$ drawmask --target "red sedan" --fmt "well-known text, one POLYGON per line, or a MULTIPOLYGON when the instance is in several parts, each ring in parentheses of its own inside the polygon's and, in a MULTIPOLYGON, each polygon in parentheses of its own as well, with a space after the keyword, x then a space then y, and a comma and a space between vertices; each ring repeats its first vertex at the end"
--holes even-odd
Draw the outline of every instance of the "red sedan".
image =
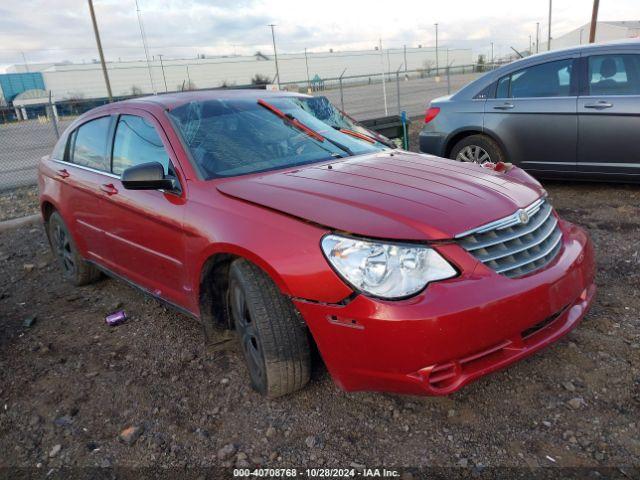
POLYGON ((586 232, 557 217, 541 185, 518 168, 505 171, 392 149, 349 122, 329 104, 306 96, 276 92, 227 90, 156 96, 115 103, 92 110, 75 121, 39 167, 40 200, 49 238, 66 278, 78 286, 96 280, 102 272, 119 277, 201 321, 208 335, 217 324, 236 329, 254 389, 272 398, 304 387, 310 376, 310 346, 314 341, 336 384, 347 390, 374 390, 434 395, 451 393, 469 382, 536 352, 573 329, 586 313, 594 296, 594 252, 586 232))

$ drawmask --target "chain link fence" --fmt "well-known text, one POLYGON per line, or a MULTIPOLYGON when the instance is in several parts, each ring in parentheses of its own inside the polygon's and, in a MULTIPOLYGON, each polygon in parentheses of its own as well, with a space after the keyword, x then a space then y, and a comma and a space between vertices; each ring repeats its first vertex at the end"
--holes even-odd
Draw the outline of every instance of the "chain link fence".
POLYGON ((304 92, 310 91, 312 95, 324 95, 335 105, 357 120, 364 120, 391 115, 398 115, 404 110, 410 119, 423 115, 428 104, 432 99, 455 92, 489 70, 486 66, 467 65, 465 66, 426 70, 398 71, 391 73, 332 78, 324 79, 320 82, 311 81, 304 84, 285 84, 280 86, 286 89, 296 87, 297 91, 304 92))
MULTIPOLYGON (((385 74, 375 73, 368 75, 348 76, 281 83, 281 89, 326 97, 336 106, 358 120, 364 120, 406 112, 410 119, 422 116, 430 100, 454 92, 469 82, 477 78, 490 68, 486 65, 466 65, 437 69, 404 70, 385 74)), ((18 107, 0 107, 0 191, 36 184, 37 176, 37 163, 41 157, 50 154, 59 136, 77 116, 99 105, 106 103, 107 99, 77 99, 60 102, 18 107)), ((252 86, 235 86, 232 88, 246 88, 252 86)))

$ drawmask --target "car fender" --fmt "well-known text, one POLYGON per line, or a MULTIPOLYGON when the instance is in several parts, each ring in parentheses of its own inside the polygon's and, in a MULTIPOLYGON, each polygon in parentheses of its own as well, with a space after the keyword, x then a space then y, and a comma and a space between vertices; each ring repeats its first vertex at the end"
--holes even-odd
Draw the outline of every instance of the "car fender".
POLYGON ((269 275, 282 293, 290 297, 325 303, 338 303, 352 294, 352 289, 345 284, 329 266, 322 252, 320 244, 322 238, 329 230, 313 223, 250 203, 232 198, 212 190, 192 202, 185 218, 186 254, 190 275, 190 286, 196 294, 194 298, 199 298, 203 270, 212 257, 219 254, 231 255, 247 259, 258 266, 269 275))

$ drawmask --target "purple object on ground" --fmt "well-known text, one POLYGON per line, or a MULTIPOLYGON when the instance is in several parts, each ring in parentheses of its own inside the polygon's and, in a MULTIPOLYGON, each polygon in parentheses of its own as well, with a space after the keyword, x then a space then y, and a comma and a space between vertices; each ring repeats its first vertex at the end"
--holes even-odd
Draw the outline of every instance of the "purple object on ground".
POLYGON ((115 326, 120 324, 124 322, 127 318, 126 314, 123 309, 119 311, 115 312, 106 316, 105 319, 106 323, 110 326, 115 326))

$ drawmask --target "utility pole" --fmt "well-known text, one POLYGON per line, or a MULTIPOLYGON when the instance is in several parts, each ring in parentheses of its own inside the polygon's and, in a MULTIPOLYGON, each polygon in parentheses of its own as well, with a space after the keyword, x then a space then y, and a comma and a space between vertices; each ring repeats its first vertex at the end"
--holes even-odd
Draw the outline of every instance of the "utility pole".
POLYGON ((382 80, 383 94, 384 106, 385 116, 388 116, 388 109, 387 100, 386 87, 384 67, 384 56, 382 46, 382 41, 383 40, 379 39, 379 48, 380 52, 381 70, 382 80))
POLYGON ((141 12, 139 7, 138 0, 135 0, 137 14, 140 32, 144 50, 150 82, 151 88, 154 95, 157 94, 153 79, 148 47, 147 45, 145 32, 142 19, 141 12))
POLYGON ((162 59, 163 55, 162 54, 158 54, 159 57, 163 79, 165 87, 165 92, 168 92, 167 84, 166 79, 165 72, 162 59))
POLYGON ((539 53, 539 35, 540 27, 539 29, 540 23, 538 22, 536 22, 536 53, 539 53))
POLYGON ((305 47, 304 51, 305 55, 306 69, 307 78, 308 88, 308 93, 312 92, 311 91, 310 77, 309 70, 308 57, 307 52, 307 48, 305 47))
POLYGON ((532 37, 530 33, 529 35, 529 55, 533 54, 532 53, 532 37))
POLYGON ((276 71, 276 84, 279 91, 280 89, 280 77, 278 61, 276 45, 275 37, 275 33, 274 29, 276 25, 274 24, 270 24, 268 25, 271 29, 273 46, 276 71))
POLYGON ((436 66, 436 76, 438 76, 439 61, 438 54, 438 23, 435 23, 435 46, 436 66))
POLYGON ((591 23, 590 28, 589 43, 594 43, 595 41, 597 22, 599 4, 599 0, 594 0, 593 6, 591 23))
POLYGON ((102 68, 109 101, 112 101, 112 92, 107 70, 102 47, 100 38, 92 0, 88 0, 89 7, 95 36, 100 59, 102 68))
POLYGON ((548 51, 552 50, 551 49, 551 33, 552 13, 552 0, 549 0, 548 24, 548 51))

